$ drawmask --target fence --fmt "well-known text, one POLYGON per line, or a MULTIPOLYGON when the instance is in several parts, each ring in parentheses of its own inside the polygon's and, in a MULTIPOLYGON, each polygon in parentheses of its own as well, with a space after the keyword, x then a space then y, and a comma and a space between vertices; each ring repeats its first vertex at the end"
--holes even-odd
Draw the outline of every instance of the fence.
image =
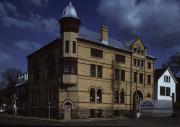
POLYGON ((160 100, 156 100, 144 101, 144 100, 140 102, 140 110, 141 116, 171 116, 173 112, 173 108, 172 101, 160 100))

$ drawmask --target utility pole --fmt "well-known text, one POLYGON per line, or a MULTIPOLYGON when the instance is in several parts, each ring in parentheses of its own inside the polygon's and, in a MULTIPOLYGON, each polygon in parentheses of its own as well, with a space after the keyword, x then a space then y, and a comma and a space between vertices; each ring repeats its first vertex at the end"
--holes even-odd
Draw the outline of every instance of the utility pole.
POLYGON ((51 116, 50 112, 51 114, 50 108, 51 110, 50 104, 51 106, 51 102, 48 102, 49 107, 48 105, 49 111, 48 115, 49 114, 48 116, 49 120, 50 120, 50 114, 51 116))
POLYGON ((15 94, 13 96, 14 106, 13 104, 14 110, 14 114, 16 117, 17 113, 17 102, 16 102, 18 98, 17 98, 15 94))

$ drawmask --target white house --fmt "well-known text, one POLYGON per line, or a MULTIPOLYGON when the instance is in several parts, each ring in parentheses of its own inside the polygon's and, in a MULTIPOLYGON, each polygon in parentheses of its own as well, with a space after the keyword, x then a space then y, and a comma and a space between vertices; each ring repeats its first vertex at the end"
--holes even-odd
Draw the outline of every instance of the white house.
POLYGON ((159 69, 155 70, 155 77, 154 92, 154 96, 156 100, 172 100, 172 98, 174 98, 174 102, 176 102, 176 86, 177 82, 174 76, 169 68, 165 69, 159 69))

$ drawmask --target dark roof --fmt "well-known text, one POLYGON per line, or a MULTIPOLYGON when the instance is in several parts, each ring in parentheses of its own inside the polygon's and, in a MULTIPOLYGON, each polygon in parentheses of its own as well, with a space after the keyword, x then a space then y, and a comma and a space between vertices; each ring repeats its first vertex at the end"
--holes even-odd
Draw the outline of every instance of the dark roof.
MULTIPOLYGON (((79 36, 85 39, 89 40, 102 44, 101 38, 99 37, 101 37, 100 34, 90 30, 86 29, 80 29, 79 36)), ((109 45, 108 43, 108 45, 113 47, 121 49, 130 51, 130 50, 126 48, 126 46, 122 43, 114 39, 109 37, 108 40, 109 45)))
POLYGON ((124 43, 126 47, 130 50, 131 49, 131 45, 135 42, 135 39, 128 41, 124 43))
POLYGON ((43 49, 47 49, 46 48, 51 46, 55 44, 59 44, 60 40, 59 38, 56 39, 53 41, 42 47, 31 54, 26 57, 28 58, 37 53, 43 50, 43 49))

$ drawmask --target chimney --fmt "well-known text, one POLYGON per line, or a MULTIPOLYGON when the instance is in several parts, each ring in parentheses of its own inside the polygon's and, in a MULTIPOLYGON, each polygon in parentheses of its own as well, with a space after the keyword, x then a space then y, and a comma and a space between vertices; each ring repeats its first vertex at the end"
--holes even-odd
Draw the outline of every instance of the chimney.
POLYGON ((101 40, 103 44, 108 45, 108 27, 103 25, 102 27, 101 25, 101 40))

